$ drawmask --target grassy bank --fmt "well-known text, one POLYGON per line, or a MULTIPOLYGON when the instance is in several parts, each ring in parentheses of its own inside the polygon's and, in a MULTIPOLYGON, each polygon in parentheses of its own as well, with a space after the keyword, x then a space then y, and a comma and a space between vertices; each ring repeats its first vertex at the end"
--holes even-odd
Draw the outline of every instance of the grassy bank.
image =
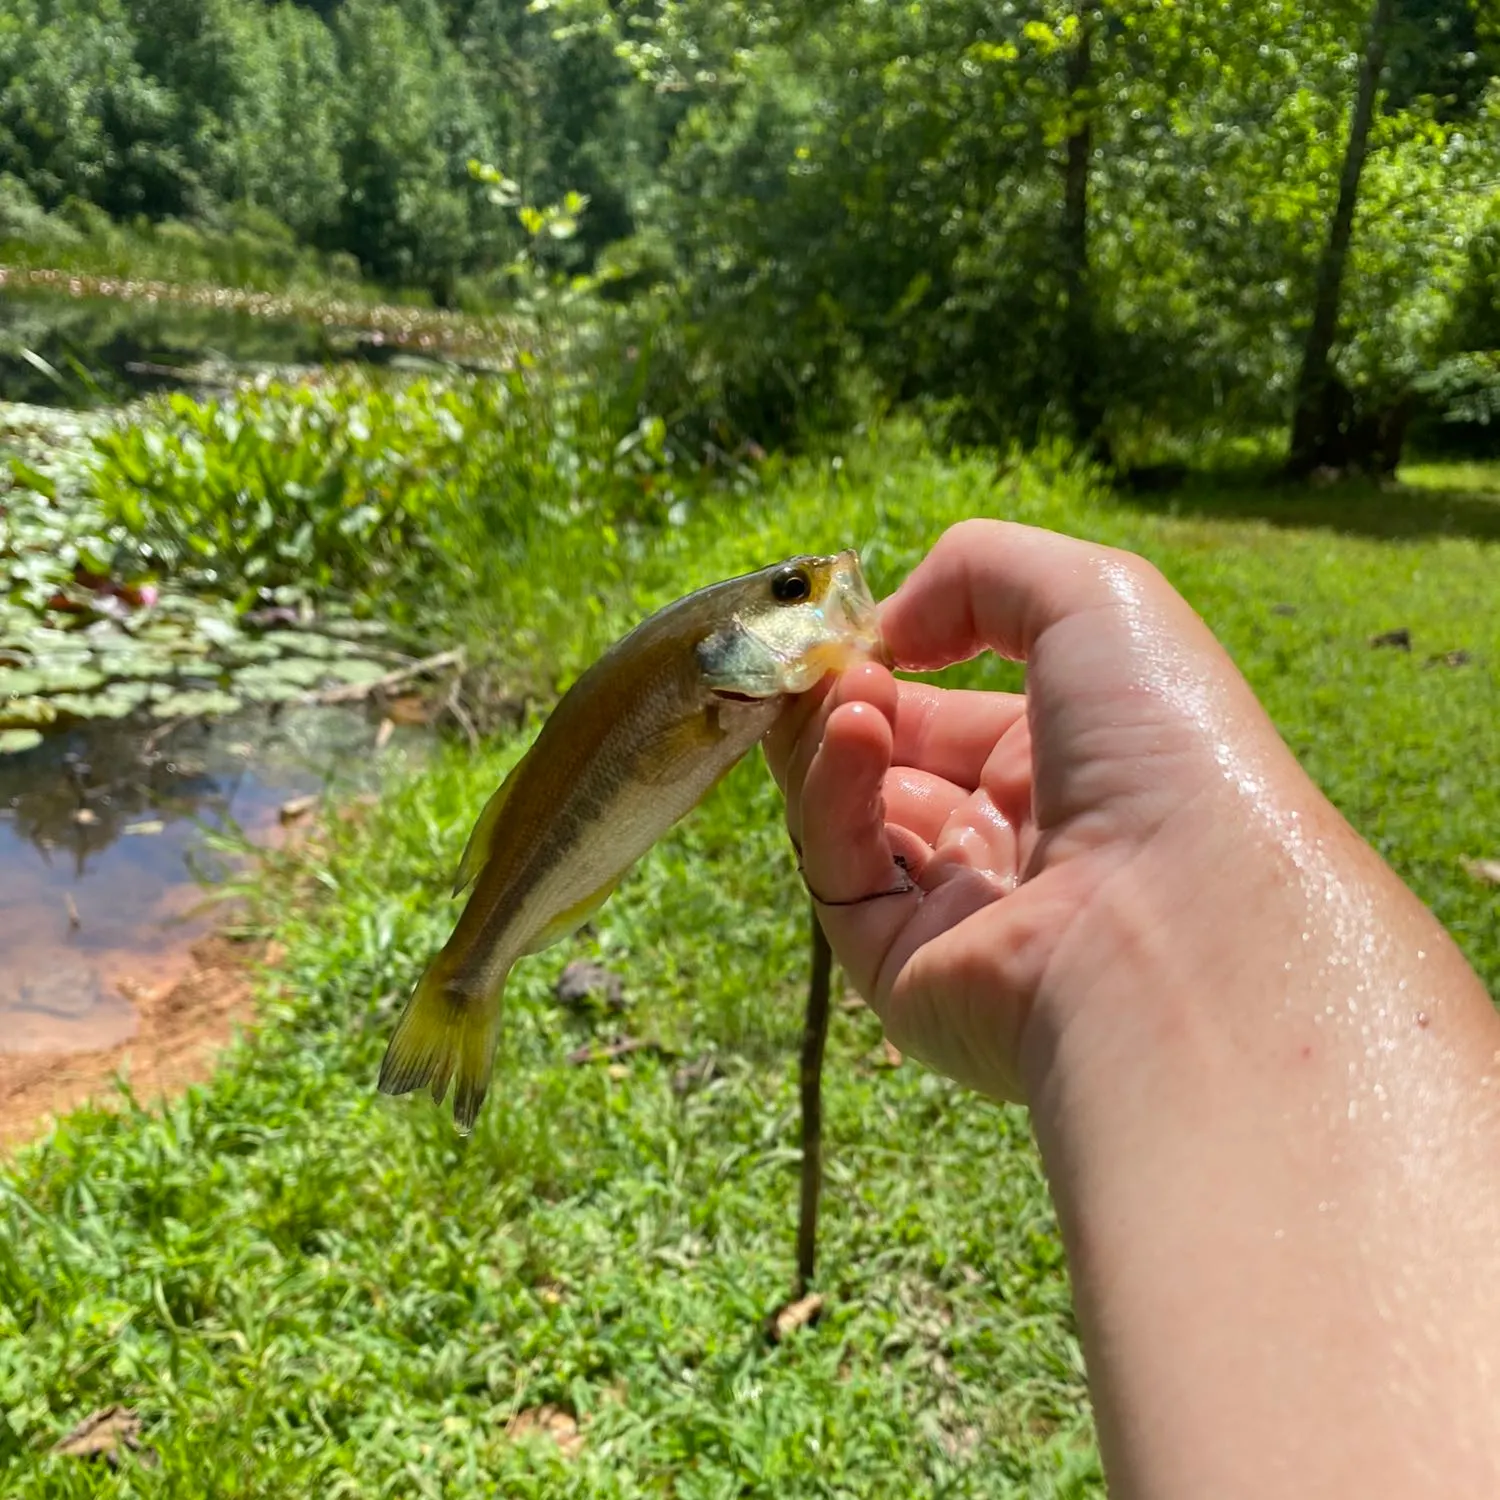
MULTIPOLYGON (((829 1186, 821 1254, 828 1315, 780 1348, 767 1346, 760 1325, 790 1285, 796 1173, 795 1051, 805 966, 805 911, 763 766, 747 762, 628 879, 587 935, 522 965, 512 982, 506 1044, 490 1105, 467 1143, 429 1103, 377 1099, 372 1074, 405 989, 454 916, 445 890, 469 823, 525 737, 394 786, 380 806, 267 872, 260 903, 286 954, 268 981, 264 1025, 216 1077, 165 1112, 83 1113, 16 1161, 0 1181, 0 1458, 7 1495, 137 1495, 1072 1496, 1102 1493, 1061 1253, 1024 1115, 982 1104, 909 1064, 892 1067, 867 1012, 837 1013, 827 1072, 829 1186), (111 1402, 137 1413, 154 1468, 128 1458, 118 1471, 47 1450, 82 1417, 111 1402), (622 975, 631 1008, 621 1017, 561 1011, 549 988, 566 961, 593 956, 622 975), (663 1044, 616 1063, 569 1064, 568 1052, 623 1031, 663 1044)), ((1495 891, 1465 873, 1464 856, 1500 853, 1500 790, 1477 748, 1493 738, 1500 656, 1500 508, 1491 473, 1426 469, 1410 492, 1344 489, 1302 494, 1196 486, 1145 505, 1102 495, 1076 474, 931 457, 894 439, 860 443, 640 540, 581 524, 540 531, 524 557, 487 582, 470 624, 564 680, 638 612, 716 576, 793 551, 859 542, 878 591, 890 588, 947 522, 982 512, 1061 528, 1145 551, 1181 587, 1225 640, 1307 767, 1430 904, 1500 994, 1495 891), (1373 635, 1408 629, 1412 649, 1370 646, 1373 635)), ((980 661, 954 678, 1013 686, 1016 668, 980 661)))

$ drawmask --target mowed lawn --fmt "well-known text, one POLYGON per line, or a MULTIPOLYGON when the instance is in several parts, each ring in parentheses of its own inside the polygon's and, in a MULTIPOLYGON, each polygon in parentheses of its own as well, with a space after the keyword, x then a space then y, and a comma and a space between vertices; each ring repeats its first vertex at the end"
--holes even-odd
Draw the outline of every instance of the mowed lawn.
MULTIPOLYGON (((763 1323, 791 1288, 797 1172, 796 1054, 806 965, 806 913, 764 765, 750 759, 639 867, 584 936, 522 964, 510 985, 508 1028, 490 1104, 467 1142, 428 1101, 378 1099, 372 1077, 403 994, 456 915, 445 891, 481 801, 524 747, 524 736, 393 784, 381 805, 268 872, 259 909, 286 952, 267 982, 262 1025, 204 1086, 165 1110, 83 1113, 14 1160, 0 1180, 0 1485, 5 1495, 294 1496, 1083 1496, 1103 1493, 1063 1257, 1024 1113, 980 1102, 907 1062, 893 1067, 868 1012, 837 1009, 826 1073, 827 1190, 821 1247, 822 1322, 773 1347, 763 1323), (117 1402, 140 1417, 142 1452, 114 1468, 48 1450, 90 1411, 117 1402), (620 1016, 561 1010, 550 989, 565 962, 594 957, 622 976, 630 1009, 620 1016), (627 1031, 664 1049, 575 1065, 568 1053, 627 1031)), ((1072 473, 930 456, 896 437, 788 469, 752 495, 702 505, 685 524, 646 542, 581 530, 539 545, 496 595, 488 628, 548 647, 560 681, 640 611, 723 574, 795 551, 861 544, 877 590, 890 589, 947 523, 975 513, 1014 517, 1141 550, 1162 567, 1222 636, 1311 773, 1424 897, 1500 994, 1500 890, 1466 872, 1464 857, 1499 856, 1500 485, 1493 470, 1426 467, 1408 487, 1286 491, 1200 481, 1150 501, 1111 497, 1072 473), (1369 641, 1405 629, 1410 650, 1369 641)), ((1018 669, 981 661, 954 678, 1014 686, 1018 669)))

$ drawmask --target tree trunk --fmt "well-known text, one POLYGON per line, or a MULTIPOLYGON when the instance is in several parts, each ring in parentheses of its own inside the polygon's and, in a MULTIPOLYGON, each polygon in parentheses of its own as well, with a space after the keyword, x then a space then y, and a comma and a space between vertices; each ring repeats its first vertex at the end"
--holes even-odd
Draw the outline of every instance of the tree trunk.
POLYGON ((1297 388, 1288 462, 1288 474, 1301 478, 1339 454, 1346 445, 1342 430, 1347 404, 1339 399, 1341 392, 1332 367, 1331 352, 1337 333, 1343 279, 1378 91, 1396 7, 1396 0, 1376 0, 1358 80, 1357 92, 1336 207, 1317 277, 1312 320, 1309 329, 1297 388))
POLYGON ((1096 330, 1089 270, 1088 231, 1089 164, 1093 147, 1093 103, 1088 96, 1093 84, 1091 7, 1087 0, 1080 0, 1074 12, 1079 24, 1077 35, 1067 59, 1065 78, 1068 110, 1073 114, 1063 165, 1064 185, 1061 260, 1064 307, 1064 346, 1066 401, 1075 439, 1088 452, 1100 454, 1103 416, 1096 373, 1096 330))

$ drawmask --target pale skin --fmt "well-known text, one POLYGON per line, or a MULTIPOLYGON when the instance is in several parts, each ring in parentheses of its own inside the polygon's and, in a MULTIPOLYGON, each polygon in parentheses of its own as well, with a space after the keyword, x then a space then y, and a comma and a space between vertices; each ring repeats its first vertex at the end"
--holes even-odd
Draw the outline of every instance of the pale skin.
POLYGON ((936 690, 860 666, 784 718, 766 744, 823 924, 840 962, 900 1049, 989 1096, 1028 1103, 1063 1228, 1111 1495, 1159 1500, 1500 1496, 1500 1020, 1486 991, 1441 926, 1310 782, 1209 630, 1151 566, 1130 555, 1009 523, 972 520, 950 530, 881 610, 884 635, 898 668, 929 670, 990 650, 1028 663, 1026 696, 936 690), (899 854, 917 889, 861 901, 900 884, 899 854))

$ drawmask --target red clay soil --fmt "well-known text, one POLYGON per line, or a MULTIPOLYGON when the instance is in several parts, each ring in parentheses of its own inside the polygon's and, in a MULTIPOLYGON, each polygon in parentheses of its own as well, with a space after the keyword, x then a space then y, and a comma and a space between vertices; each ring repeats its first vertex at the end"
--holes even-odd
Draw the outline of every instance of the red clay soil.
POLYGON ((253 1019, 253 969, 269 956, 267 944, 235 942, 213 935, 194 944, 174 974, 118 979, 115 984, 136 1009, 139 1024, 128 1041, 106 1050, 80 1053, 0 1055, 0 1156, 45 1131, 51 1119, 93 1097, 107 1107, 118 1097, 112 1085, 117 1073, 128 1079, 137 1099, 145 1105, 178 1092, 211 1073, 215 1059, 237 1031, 253 1019))

